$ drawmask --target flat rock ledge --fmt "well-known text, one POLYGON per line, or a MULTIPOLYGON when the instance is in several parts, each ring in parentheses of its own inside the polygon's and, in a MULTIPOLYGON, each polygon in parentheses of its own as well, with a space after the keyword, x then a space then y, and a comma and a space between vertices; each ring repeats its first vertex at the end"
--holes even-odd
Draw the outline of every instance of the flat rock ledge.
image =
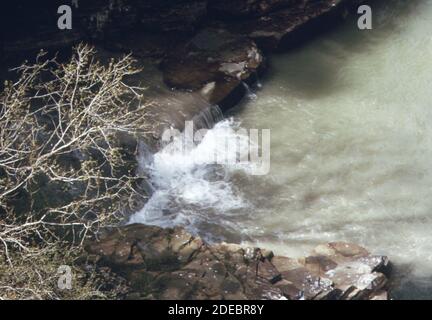
POLYGON ((182 228, 166 229, 138 224, 134 224, 104 232, 98 242, 91 242, 86 247, 89 257, 100 266, 107 267, 127 280, 130 289, 125 298, 130 299, 212 299, 243 300, 247 299, 300 300, 343 300, 388 299, 387 286, 390 264, 386 256, 371 255, 366 249, 354 244, 337 242, 320 245, 308 257, 297 259, 281 256, 276 256, 269 250, 224 243, 213 245, 205 243, 201 238, 192 236, 182 228))
POLYGON ((243 97, 245 90, 243 83, 252 83, 265 68, 264 57, 254 42, 247 37, 229 32, 223 29, 209 28, 201 31, 189 41, 173 50, 161 63, 164 82, 171 88, 188 90, 193 91, 200 90, 203 97, 211 104, 218 105, 223 109, 227 109, 233 106, 243 97))

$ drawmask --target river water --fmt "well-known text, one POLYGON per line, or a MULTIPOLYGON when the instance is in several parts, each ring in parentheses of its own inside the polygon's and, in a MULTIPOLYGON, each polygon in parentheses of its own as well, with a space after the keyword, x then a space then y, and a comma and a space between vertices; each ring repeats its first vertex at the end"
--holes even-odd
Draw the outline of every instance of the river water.
POLYGON ((373 30, 359 31, 355 19, 289 53, 272 56, 268 75, 224 121, 218 123, 192 151, 180 152, 178 147, 168 147, 154 156, 153 162, 145 164, 151 169, 155 192, 146 207, 132 217, 131 221, 167 226, 180 224, 212 241, 233 241, 262 246, 287 256, 303 256, 320 243, 332 241, 349 241, 363 245, 375 254, 387 254, 395 264, 396 274, 393 294, 395 298, 432 298, 432 126, 432 0, 383 1, 373 9, 373 30), (245 136, 237 132, 239 128, 271 129, 271 166, 268 175, 252 175, 250 166, 243 164, 232 165, 198 164, 192 160, 199 155, 222 152, 213 137, 244 140, 245 136))

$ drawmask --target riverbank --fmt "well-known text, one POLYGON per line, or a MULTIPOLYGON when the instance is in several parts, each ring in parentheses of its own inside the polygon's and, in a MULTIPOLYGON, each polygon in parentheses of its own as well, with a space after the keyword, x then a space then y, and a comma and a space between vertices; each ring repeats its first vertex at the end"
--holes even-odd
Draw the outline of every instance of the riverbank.
POLYGON ((363 248, 353 244, 339 242, 320 245, 309 256, 297 259, 281 256, 276 256, 270 250, 224 243, 209 245, 199 237, 191 235, 182 228, 167 229, 139 224, 132 224, 120 229, 104 233, 98 242, 89 243, 87 247, 89 254, 87 259, 101 266, 106 266, 126 279, 130 287, 125 299, 156 299, 179 300, 192 299, 240 300, 261 300, 265 299, 282 300, 388 300, 388 295, 386 289, 390 267, 387 257, 372 255, 363 248))

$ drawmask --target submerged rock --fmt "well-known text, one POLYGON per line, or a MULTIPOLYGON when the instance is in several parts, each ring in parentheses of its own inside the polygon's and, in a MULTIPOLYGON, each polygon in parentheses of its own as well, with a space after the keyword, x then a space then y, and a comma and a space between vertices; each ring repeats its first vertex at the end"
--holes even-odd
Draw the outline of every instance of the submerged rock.
POLYGON ((246 248, 239 245, 222 243, 214 245, 207 244, 201 238, 192 236, 182 228, 164 229, 158 227, 136 224, 107 231, 98 242, 92 242, 87 245, 87 250, 98 262, 100 266, 108 267, 128 281, 130 289, 128 297, 132 299, 310 299, 387 299, 386 289, 388 261, 387 257, 370 255, 364 248, 349 243, 332 243, 319 246, 309 257, 298 259, 276 256, 270 251, 257 248, 246 248))

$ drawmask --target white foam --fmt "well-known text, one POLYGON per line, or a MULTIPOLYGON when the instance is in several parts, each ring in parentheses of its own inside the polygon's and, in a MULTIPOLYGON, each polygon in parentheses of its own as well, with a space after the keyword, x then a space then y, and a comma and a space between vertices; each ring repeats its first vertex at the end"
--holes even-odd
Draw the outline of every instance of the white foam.
POLYGON ((219 141, 237 141, 240 148, 249 148, 248 137, 238 133, 239 125, 231 119, 219 122, 203 138, 202 142, 189 151, 185 152, 183 146, 183 141, 181 137, 177 137, 174 142, 168 145, 155 155, 151 163, 142 162, 151 174, 152 182, 156 190, 144 208, 131 217, 130 222, 136 222, 164 226, 185 225, 193 227, 198 222, 213 218, 205 216, 206 210, 211 210, 213 215, 230 216, 234 210, 247 207, 248 203, 239 193, 230 181, 230 177, 237 172, 242 172, 246 173, 251 169, 248 163, 227 163, 221 166, 209 160, 217 158, 222 159, 230 156, 226 147, 219 141))

